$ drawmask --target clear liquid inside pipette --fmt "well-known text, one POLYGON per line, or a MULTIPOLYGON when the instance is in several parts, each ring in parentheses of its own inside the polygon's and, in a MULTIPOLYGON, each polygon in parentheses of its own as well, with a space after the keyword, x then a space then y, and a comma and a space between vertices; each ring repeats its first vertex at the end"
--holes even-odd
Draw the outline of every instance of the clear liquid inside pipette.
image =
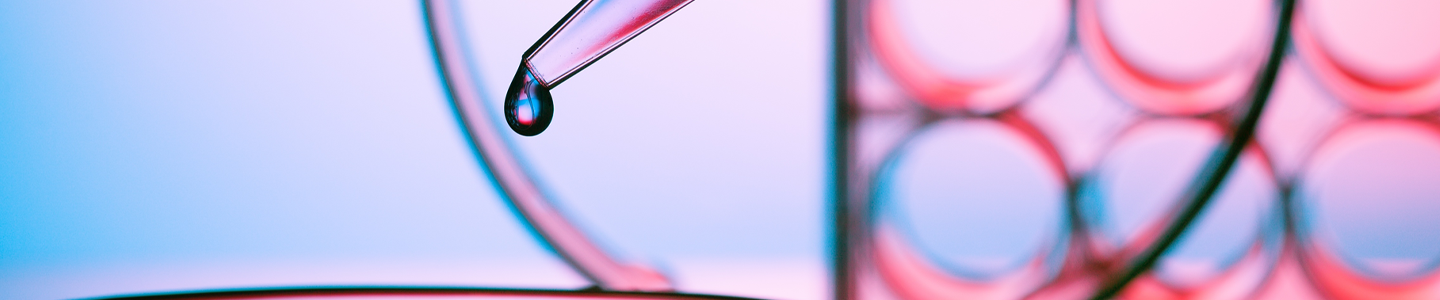
POLYGON ((515 133, 527 136, 534 136, 544 131, 552 121, 554 108, 550 90, 559 84, 692 1, 688 0, 583 0, 526 52, 505 96, 504 112, 508 124, 515 133))

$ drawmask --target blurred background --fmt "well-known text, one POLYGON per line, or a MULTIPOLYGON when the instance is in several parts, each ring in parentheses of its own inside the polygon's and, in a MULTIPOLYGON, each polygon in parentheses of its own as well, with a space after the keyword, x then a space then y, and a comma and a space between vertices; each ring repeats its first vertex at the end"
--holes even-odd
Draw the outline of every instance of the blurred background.
MULTIPOLYGON (((287 285, 450 285, 580 289, 588 284, 533 239, 492 188, 460 132, 441 84, 418 1, 4 1, 0 8, 0 216, 0 299, 51 299, 176 290, 287 285)), ((661 267, 686 291, 794 298, 820 298, 825 284, 823 211, 826 7, 824 2, 705 1, 696 3, 554 91, 559 106, 554 124, 542 137, 513 139, 569 214, 622 258, 661 267)), ((523 51, 576 3, 565 1, 463 1, 488 93, 502 93, 523 51)))
MULTIPOLYGON (((571 289, 589 285, 532 237, 492 188, 462 134, 444 92, 417 1, 0 1, 0 299, 50 299, 235 287, 338 285, 447 285, 571 289)), ((696 1, 555 89, 555 121, 542 136, 510 138, 567 214, 620 258, 656 266, 671 277, 680 291, 782 299, 830 298, 828 192, 831 97, 830 3, 826 1, 696 1)), ((1287 196, 1304 203, 1308 232, 1360 274, 1397 282, 1432 275, 1440 253, 1440 115, 1433 109, 1440 100, 1440 6, 1430 1, 1302 0, 1295 25, 1311 32, 1314 48, 1290 47, 1257 137, 1265 152, 1245 157, 1217 203, 1170 259, 1161 263, 1162 276, 1206 279, 1227 269, 1253 240, 1275 240, 1276 200, 1287 196)), ((1095 223, 1119 244, 1165 209, 1225 130, 1180 114, 1157 113, 1105 73, 1087 49, 1067 46, 1069 0, 959 1, 874 0, 886 6, 912 56, 945 77, 981 80, 1038 68, 1047 76, 1011 105, 1050 140, 1071 176, 1095 178, 1095 223)), ((1052 252, 1063 235, 1064 182, 1056 180, 1043 152, 1003 124, 956 119, 921 128, 877 122, 875 137, 851 146, 889 149, 894 140, 911 136, 908 147, 876 151, 896 158, 881 178, 879 219, 895 224, 915 249, 955 277, 983 278, 1009 272, 1031 257, 1052 252)), ((1271 1, 1113 1, 1096 5, 1116 55, 1143 73, 1185 84, 1253 66, 1274 31, 1271 1)), ((460 0, 458 6, 484 93, 496 108, 523 51, 576 3, 572 0, 518 1, 460 0)), ((934 109, 895 69, 856 55, 858 81, 858 106, 881 112, 934 109)))

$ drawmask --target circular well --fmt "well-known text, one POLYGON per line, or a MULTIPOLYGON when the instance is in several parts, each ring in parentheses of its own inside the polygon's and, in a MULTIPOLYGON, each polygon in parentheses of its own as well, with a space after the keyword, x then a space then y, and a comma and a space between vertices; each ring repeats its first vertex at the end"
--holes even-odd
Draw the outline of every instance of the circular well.
POLYGON ((867 42, 874 55, 891 76, 925 107, 942 112, 965 111, 975 113, 991 113, 1013 106, 1036 89, 1056 66, 1065 49, 1068 2, 1060 0, 980 0, 946 1, 878 0, 870 2, 866 15, 867 42))
POLYGON ((984 277, 1015 269, 1058 246, 1056 240, 1060 232, 1065 191, 1064 175, 1048 161, 1046 152, 1038 148, 1020 132, 996 121, 980 120, 962 121, 952 120, 938 123, 917 134, 897 153, 881 180, 882 216, 891 218, 907 233, 914 244, 940 266, 960 275, 984 277))
POLYGON ((1315 153, 1302 176, 1297 192, 1304 208, 1309 232, 1321 248, 1335 254, 1352 268, 1373 277, 1396 279, 1410 278, 1432 271, 1440 258, 1440 239, 1435 238, 1440 227, 1440 184, 1440 130, 1435 125, 1406 120, 1391 119, 1352 123, 1335 132, 1315 153))
MULTIPOLYGON (((1222 137, 1219 127, 1209 121, 1190 119, 1150 119, 1137 124, 1119 136, 1082 189, 1090 223, 1095 224, 1100 233, 1125 249, 1146 248, 1144 234, 1164 225, 1196 176, 1222 137)), ((1269 226, 1274 226, 1274 206, 1280 194, 1265 158, 1251 147, 1241 158, 1207 208, 1171 250, 1158 262, 1156 275, 1169 284, 1180 286, 1198 286, 1230 270, 1232 265, 1260 242, 1259 235, 1269 226)))

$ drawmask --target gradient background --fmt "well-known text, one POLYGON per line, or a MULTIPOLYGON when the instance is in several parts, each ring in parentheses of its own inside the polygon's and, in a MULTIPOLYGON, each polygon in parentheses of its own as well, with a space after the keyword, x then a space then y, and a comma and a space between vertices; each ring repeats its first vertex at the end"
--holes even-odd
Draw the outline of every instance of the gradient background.
MULTIPOLYGON (((0 299, 68 298, 145 292, 253 286, 350 284, 472 285, 494 287, 578 288, 586 284, 533 239, 492 190, 461 135, 439 82, 417 1, 0 1, 0 299)), ((697 1, 555 90, 557 112, 549 131, 535 138, 517 138, 518 146, 574 219, 626 260, 648 262, 668 272, 682 291, 779 298, 818 299, 826 296, 827 1, 697 1)), ((1359 215, 1330 216, 1347 226, 1335 231, 1364 240, 1340 241, 1351 253, 1432 262, 1440 251, 1440 151, 1433 137, 1400 134, 1397 140, 1420 142, 1416 157, 1361 177, 1410 179, 1383 190, 1396 193, 1390 204, 1359 215)), ((520 53, 573 5, 573 1, 464 1, 467 26, 485 91, 495 101, 512 75, 520 53)), ((1080 59, 1066 60, 1055 79, 1035 98, 1033 117, 1052 121, 1069 155, 1093 157, 1108 128, 1133 111, 1104 87, 1080 59)), ((1283 154, 1298 157, 1344 111, 1297 63, 1287 63, 1259 136, 1283 154)), ((1440 40, 1425 24, 1400 24, 1392 40, 1440 40)), ((1378 47, 1385 49, 1416 49, 1419 63, 1440 56, 1440 43, 1378 47)), ((1165 27, 1121 25, 1140 29, 1132 37, 1150 41, 1165 27)), ((1330 212, 1350 207, 1375 207, 1362 192, 1330 212)), ((964 226, 963 220, 914 216, 918 220, 938 220, 931 227, 964 226)), ((1176 48, 1135 46, 1139 57, 1176 48)), ((1029 239, 998 234, 980 237, 1002 242, 1029 239)), ((1279 164, 1293 167, 1296 158, 1281 158, 1279 164)), ((1168 62, 1182 68, 1195 59, 1168 62)), ((934 236, 937 245, 954 243, 934 236)))
MULTIPOLYGON (((459 131, 442 90, 417 1, 4 1, 0 7, 0 216, 0 299, 50 299, 154 291, 246 286, 340 284, 436 284, 511 287, 580 288, 584 281, 533 240, 491 189, 459 131)), ((762 1, 701 1, 555 91, 559 108, 550 132, 520 145, 566 208, 626 259, 657 263, 689 291, 755 290, 752 294, 814 299, 823 292, 823 188, 825 34, 823 1, 791 2, 752 12, 762 1), (743 13, 760 22, 736 27, 726 20, 743 13), (715 89, 714 80, 748 89, 715 89)), ((517 10, 492 12, 534 17, 504 36, 520 47, 485 54, 485 79, 508 79, 522 51, 574 3, 550 0, 517 10)))

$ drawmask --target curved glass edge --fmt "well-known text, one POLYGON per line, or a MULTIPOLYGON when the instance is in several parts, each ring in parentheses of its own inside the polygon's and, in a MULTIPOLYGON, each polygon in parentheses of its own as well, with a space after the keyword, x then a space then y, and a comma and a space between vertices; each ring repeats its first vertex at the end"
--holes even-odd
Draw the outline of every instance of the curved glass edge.
POLYGON ((456 17, 456 10, 448 0, 421 0, 423 15, 443 85, 467 141, 500 195, 544 245, 560 257, 576 271, 603 290, 634 291, 674 291, 670 280, 657 271, 643 266, 621 263, 607 253, 584 232, 576 226, 552 203, 551 198, 538 184, 503 134, 489 110, 484 107, 484 99, 478 85, 479 75, 471 73, 472 59, 468 56, 459 28, 460 21, 456 17))
POLYGON ((1203 210, 1219 189, 1247 145, 1251 144, 1260 118, 1271 95, 1289 44, 1291 23, 1294 15, 1295 0, 1280 0, 1275 34, 1264 66, 1253 83, 1248 94, 1250 101, 1241 114, 1234 131, 1228 134, 1224 142, 1211 157, 1205 169, 1196 177, 1196 181, 1189 187, 1184 207, 1163 232, 1157 241, 1119 272, 1101 285, 1101 289, 1093 295, 1091 299, 1105 299, 1112 298, 1134 279, 1154 266, 1161 256, 1174 245, 1203 210))
POLYGON ((301 297, 372 297, 376 296, 421 297, 429 296, 438 297, 452 296, 497 297, 574 298, 581 299, 681 299, 742 300, 754 298, 701 294, 694 294, 667 292, 635 292, 592 290, 515 289, 499 288, 432 286, 335 286, 331 287, 286 287, 189 291, 112 296, 83 299, 100 300, 151 300, 174 299, 229 299, 301 297))

